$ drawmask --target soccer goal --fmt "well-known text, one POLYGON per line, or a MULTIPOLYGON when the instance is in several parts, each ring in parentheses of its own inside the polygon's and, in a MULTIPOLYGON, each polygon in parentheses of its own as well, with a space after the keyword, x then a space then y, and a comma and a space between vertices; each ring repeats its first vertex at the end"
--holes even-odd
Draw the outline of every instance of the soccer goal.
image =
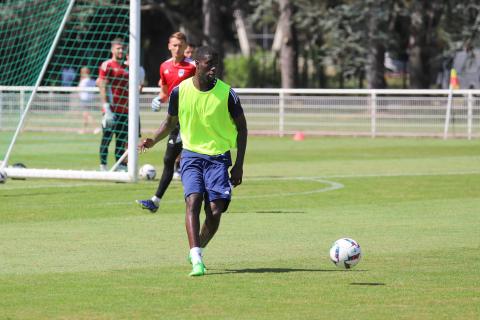
POLYGON ((0 24, 0 161, 0 169, 5 169, 10 178, 48 178, 106 180, 132 182, 137 180, 137 147, 139 137, 138 86, 140 27, 140 0, 8 0, 0 2, 1 17, 0 24), (104 62, 114 57, 113 49, 114 43, 121 43, 125 51, 114 58, 117 64, 110 66, 113 71, 105 69, 104 62), (102 65, 104 69, 104 97, 107 101, 102 101, 97 80, 102 65), (102 111, 108 101, 114 110, 113 116, 105 121, 102 111), (122 70, 122 79, 117 79, 117 70, 122 70))

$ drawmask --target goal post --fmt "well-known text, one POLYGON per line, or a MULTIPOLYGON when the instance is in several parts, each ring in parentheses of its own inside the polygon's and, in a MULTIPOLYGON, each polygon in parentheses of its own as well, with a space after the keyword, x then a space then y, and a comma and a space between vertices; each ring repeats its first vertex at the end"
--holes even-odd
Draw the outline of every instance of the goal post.
POLYGON ((137 181, 137 147, 139 134, 138 83, 140 32, 140 0, 100 0, 96 1, 80 0, 8 0, 0 3, 0 10, 5 19, 0 20, 0 137, 0 167, 5 169, 10 178, 40 178, 106 180, 132 182, 137 181), (102 143, 107 135, 103 135, 101 110, 102 106, 95 80, 99 77, 101 63, 112 58, 112 39, 123 39, 125 46, 124 54, 117 59, 123 70, 123 92, 116 89, 122 79, 116 79, 114 75, 108 75, 107 86, 107 99, 114 105, 114 123, 109 134, 113 140, 109 143, 102 143), (108 161, 108 168, 116 168, 124 158, 128 159, 125 170, 112 170, 100 171, 100 162, 108 161), (116 102, 112 94, 124 93, 116 102), (125 106, 117 106, 119 101, 125 101, 125 106), (128 49, 129 61, 124 61, 128 49), (28 168, 22 168, 16 164, 24 164, 28 168))

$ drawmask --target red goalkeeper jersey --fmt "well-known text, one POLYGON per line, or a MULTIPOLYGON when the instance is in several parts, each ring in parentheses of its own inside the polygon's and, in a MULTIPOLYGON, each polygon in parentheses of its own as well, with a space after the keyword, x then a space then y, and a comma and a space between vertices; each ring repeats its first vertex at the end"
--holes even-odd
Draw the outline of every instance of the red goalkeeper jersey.
POLYGON ((113 112, 117 113, 128 114, 128 91, 129 83, 128 81, 129 77, 128 72, 120 62, 111 59, 102 63, 99 69, 99 78, 107 82, 107 91, 109 95, 109 100, 111 103, 111 108, 113 112))
POLYGON ((188 58, 184 58, 181 62, 175 64, 174 60, 175 59, 171 58, 162 63, 160 67, 160 79, 162 84, 168 86, 167 94, 170 95, 171 91, 184 80, 194 75, 196 69, 195 64, 192 60, 188 58))

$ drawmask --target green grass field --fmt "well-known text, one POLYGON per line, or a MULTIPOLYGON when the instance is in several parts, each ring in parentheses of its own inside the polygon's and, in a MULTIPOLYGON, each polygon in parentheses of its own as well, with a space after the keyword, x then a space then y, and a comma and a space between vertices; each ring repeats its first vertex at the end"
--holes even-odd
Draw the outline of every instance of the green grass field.
MULTIPOLYGON (((184 210, 181 183, 173 181, 157 214, 150 214, 137 207, 133 200, 152 196, 158 181, 133 184, 52 180, 10 180, 0 187, 0 319, 379 319, 479 319, 480 312, 480 141, 417 139, 317 138, 294 143, 290 138, 250 137, 243 184, 236 189, 233 200, 218 233, 205 252, 208 275, 198 278, 189 278, 190 265, 186 261, 188 250, 184 224, 184 210), (337 270, 327 256, 332 241, 346 235, 360 242, 364 255, 357 267, 349 271, 337 270)), ((82 140, 76 147, 82 164, 97 166, 98 138, 82 140)), ((22 162, 52 162, 69 160, 64 156, 53 157, 46 149, 38 148, 33 152, 20 148, 22 162)), ((152 152, 141 156, 140 163, 153 163, 160 172, 164 147, 162 143, 152 152)), ((48 142, 55 144, 55 136, 48 136, 48 142)))

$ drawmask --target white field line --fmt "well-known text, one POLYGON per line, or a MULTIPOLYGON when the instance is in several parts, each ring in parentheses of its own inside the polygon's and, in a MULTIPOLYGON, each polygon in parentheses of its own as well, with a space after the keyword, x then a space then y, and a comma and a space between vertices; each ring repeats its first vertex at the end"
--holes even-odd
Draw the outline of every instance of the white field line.
MULTIPOLYGON (((284 192, 268 193, 257 195, 236 196, 234 191, 232 198, 233 200, 240 199, 250 199, 280 197, 304 195, 320 193, 332 191, 344 188, 344 184, 326 179, 351 178, 391 177, 416 176, 433 176, 456 175, 465 175, 480 174, 480 171, 463 171, 461 172, 420 173, 397 173, 375 174, 362 174, 336 175, 317 177, 247 177, 243 180, 258 181, 277 181, 281 180, 288 181, 313 181, 323 185, 321 188, 316 188, 311 190, 295 192, 284 192)), ((48 184, 38 185, 7 187, 7 185, 0 186, 0 190, 4 190, 50 188, 68 188, 90 186, 107 186, 111 187, 111 183, 73 183, 71 184, 65 183, 49 185, 48 184)), ((102 205, 107 206, 116 206, 120 205, 133 204, 135 199, 133 199, 127 201, 103 202, 102 205)), ((162 203, 180 203, 185 202, 183 198, 168 200, 162 200, 162 203)))
MULTIPOLYGON (((314 177, 283 177, 267 176, 263 177, 259 176, 255 177, 244 177, 243 181, 254 180, 259 180, 263 181, 274 180, 296 180, 319 181, 324 179, 349 178, 360 178, 383 177, 397 177, 420 176, 433 176, 456 175, 471 175, 480 174, 480 170, 473 171, 462 171, 440 172, 407 173, 384 173, 362 174, 353 174, 337 175, 333 174, 314 177)), ((6 184, 0 184, 0 192, 3 190, 18 190, 52 188, 70 188, 90 186, 112 186, 112 182, 89 182, 81 183, 75 182, 69 183, 47 184, 30 184, 33 180, 30 179, 29 185, 20 184, 16 185, 12 185, 7 182, 6 184)), ((157 180, 153 181, 157 183, 157 180)))
MULTIPOLYGON (((295 192, 285 192, 267 193, 259 195, 238 196, 232 195, 232 199, 247 199, 266 198, 282 196, 282 197, 289 196, 302 195, 326 192, 340 189, 344 187, 344 185, 340 183, 319 178, 309 177, 254 177, 249 180, 258 181, 271 181, 276 180, 295 181, 293 180, 302 181, 310 181, 317 182, 323 185, 323 187, 305 191, 295 192)), ((127 204, 133 202, 131 201, 127 201, 105 202, 101 204, 105 205, 110 205, 127 204)), ((185 202, 182 198, 174 200, 163 200, 162 203, 176 203, 185 202)), ((108 185, 106 184, 75 184, 76 187, 80 186, 97 185, 108 185)), ((50 186, 44 185, 44 187, 60 187, 60 185, 52 185, 50 186)), ((62 188, 68 187, 68 184, 62 184, 62 188)), ((13 191, 13 188, 9 189, 13 191)), ((21 189, 27 189, 26 187, 21 189)), ((33 187, 28 189, 34 189, 33 187)))
MULTIPOLYGON (((249 180, 260 181, 271 181, 275 180, 294 181, 311 181, 316 182, 322 185, 322 187, 304 191, 294 192, 283 192, 267 193, 254 195, 236 196, 234 191, 232 195, 232 200, 241 199, 247 200, 250 199, 266 198, 281 197, 305 195, 311 194, 320 193, 341 189, 345 186, 340 183, 319 178, 307 177, 253 177, 249 180)), ((105 207, 110 207, 122 205, 134 205, 136 200, 132 197, 129 201, 105 201, 100 204, 105 207)), ((53 187, 56 188, 60 187, 64 188, 69 187, 93 186, 94 185, 111 186, 111 184, 106 183, 98 184, 87 183, 83 184, 79 184, 71 185, 67 184, 49 185, 43 185, 47 188, 53 187)), ((184 198, 179 196, 175 199, 169 200, 162 200, 162 204, 173 204, 184 203, 184 198)), ((82 208, 87 209, 92 206, 92 204, 85 204, 82 208)), ((48 204, 47 207, 58 207, 58 204, 48 204)), ((24 190, 28 188, 10 188, 10 190, 19 189, 24 190)), ((37 189, 41 186, 36 186, 37 188, 32 187, 27 189, 37 189)), ((98 207, 98 202, 93 205, 98 207)))
POLYGON ((360 178, 383 177, 397 177, 420 176, 434 176, 457 175, 471 175, 480 174, 480 171, 475 171, 467 171, 445 172, 435 172, 413 173, 391 173, 369 174, 357 174, 335 175, 326 175, 321 178, 360 178))
POLYGON ((293 177, 269 178, 256 177, 251 179, 252 180, 262 181, 279 180, 285 180, 290 181, 295 180, 308 181, 312 181, 327 185, 325 187, 317 189, 307 191, 295 192, 280 192, 273 194, 252 195, 246 196, 235 196, 235 194, 232 195, 232 199, 246 199, 265 198, 281 196, 285 196, 302 195, 309 194, 326 192, 341 189, 345 186, 340 183, 319 178, 309 177, 293 177))
MULTIPOLYGON (((240 199, 246 200, 250 199, 269 198, 304 195, 328 192, 344 188, 344 184, 326 179, 355 178, 390 177, 423 176, 465 175, 480 174, 480 171, 460 171, 458 172, 419 173, 397 173, 375 174, 360 174, 338 175, 315 177, 275 177, 271 176, 261 177, 247 177, 243 180, 258 181, 309 181, 318 182, 322 187, 304 191, 294 192, 280 192, 257 195, 236 196, 234 191, 232 198, 233 200, 240 199)), ((112 187, 112 182, 100 182, 95 183, 89 182, 83 183, 70 183, 48 184, 22 186, 24 184, 8 187, 8 184, 0 185, 0 190, 21 190, 30 189, 53 188, 71 188, 89 186, 99 186, 112 187)), ((132 196, 132 199, 121 201, 110 201, 102 202, 101 205, 106 207, 122 205, 135 205, 135 200, 132 196)), ((177 198, 169 200, 162 200, 162 204, 176 204, 185 202, 182 196, 177 198)), ((93 204, 85 204, 86 209, 93 204)), ((49 206, 56 207, 57 205, 50 204, 49 206)), ((152 185, 152 195, 154 188, 152 185)), ((93 205, 98 206, 98 203, 93 205)), ((148 195, 144 198, 150 197, 148 195)))

